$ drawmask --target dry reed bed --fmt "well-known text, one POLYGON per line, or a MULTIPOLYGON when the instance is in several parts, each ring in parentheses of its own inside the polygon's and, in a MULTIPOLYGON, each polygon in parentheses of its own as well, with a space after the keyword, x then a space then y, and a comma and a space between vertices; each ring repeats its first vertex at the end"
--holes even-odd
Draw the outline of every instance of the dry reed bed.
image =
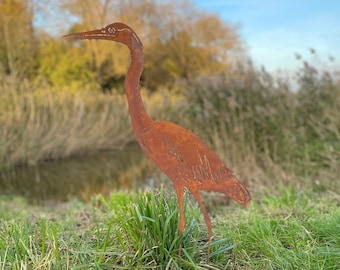
MULTIPOLYGON (((298 91, 293 91, 287 79, 275 79, 264 70, 256 70, 252 67, 236 69, 232 75, 223 74, 212 77, 197 78, 176 86, 180 91, 176 93, 164 91, 146 95, 146 91, 142 91, 147 110, 155 120, 171 120, 193 131, 213 148, 232 169, 248 183, 261 187, 273 186, 273 183, 287 182, 314 185, 318 190, 327 187, 339 189, 340 160, 340 83, 326 72, 317 70, 306 62, 296 73, 298 91)), ((87 91, 78 92, 67 90, 59 91, 38 88, 34 90, 3 86, 0 90, 0 163, 2 167, 25 163, 30 164, 46 159, 53 159, 100 149, 117 148, 134 139, 124 95, 108 95, 87 91)))
POLYGON ((34 164, 41 160, 60 158, 93 150, 121 148, 126 143, 134 139, 124 97, 87 92, 56 91, 47 89, 40 89, 33 91, 1 91, 0 114, 0 167, 11 166, 18 164, 34 164))
POLYGON ((227 76, 219 75, 215 77, 196 79, 186 85, 188 102, 184 103, 178 111, 183 115, 177 118, 182 125, 189 127, 215 149, 219 154, 247 182, 252 183, 258 187, 263 186, 274 186, 279 182, 288 182, 302 185, 306 184, 322 189, 328 187, 338 191, 340 187, 340 83, 326 71, 317 70, 305 62, 305 66, 296 72, 297 86, 298 90, 293 91, 289 81, 285 79, 275 79, 264 70, 256 70, 252 68, 236 70, 233 76, 227 76))

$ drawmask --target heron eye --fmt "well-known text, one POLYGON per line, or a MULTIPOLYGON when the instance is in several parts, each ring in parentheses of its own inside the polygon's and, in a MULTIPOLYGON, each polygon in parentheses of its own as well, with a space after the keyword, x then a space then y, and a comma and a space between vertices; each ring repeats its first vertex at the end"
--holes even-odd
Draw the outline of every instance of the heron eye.
POLYGON ((108 27, 108 33, 113 34, 117 31, 116 30, 114 27, 110 27, 109 29, 108 27))

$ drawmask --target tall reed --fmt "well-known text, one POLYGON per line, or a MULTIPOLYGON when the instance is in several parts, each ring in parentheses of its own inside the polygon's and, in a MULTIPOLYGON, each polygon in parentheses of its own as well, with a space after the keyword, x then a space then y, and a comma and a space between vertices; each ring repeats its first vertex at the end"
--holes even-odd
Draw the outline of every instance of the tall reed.
POLYGON ((2 85, 0 92, 0 164, 2 168, 20 164, 33 164, 45 159, 61 158, 72 155, 100 149, 113 149, 120 148, 126 143, 134 139, 125 100, 122 96, 97 93, 89 91, 77 92, 68 91, 68 89, 58 91, 45 88, 29 89, 22 87, 18 89, 11 89, 2 85))
MULTIPOLYGON (((276 182, 296 182, 307 178, 317 189, 329 185, 335 189, 339 187, 340 161, 340 84, 333 75, 307 62, 303 62, 301 68, 297 70, 295 75, 296 83, 294 90, 289 79, 274 77, 263 69, 259 70, 250 65, 234 68, 233 73, 190 79, 174 89, 184 89, 175 93, 167 89, 153 94, 142 92, 143 99, 149 112, 155 120, 168 120, 176 122, 194 132, 206 142, 247 182, 252 182, 258 187, 271 185, 276 182)), ((69 89, 59 90, 48 89, 40 86, 32 88, 25 86, 26 83, 8 84, 2 83, 0 89, 0 168, 22 163, 33 164, 45 159, 53 159, 100 149, 117 148, 134 139, 124 95, 107 95, 89 90, 73 91, 69 89)))
POLYGON ((335 188, 335 180, 338 180, 340 159, 340 84, 326 71, 318 70, 305 63, 303 67, 296 72, 297 84, 297 90, 292 88, 291 82, 287 79, 281 79, 275 78, 264 70, 257 70, 251 66, 236 68, 233 74, 220 74, 213 77, 204 77, 187 82, 185 86, 187 90, 186 99, 177 111, 177 121, 195 132, 220 154, 232 167, 236 166, 238 171, 249 181, 272 185, 275 181, 298 181, 298 177, 306 178, 316 183, 322 182, 335 188))

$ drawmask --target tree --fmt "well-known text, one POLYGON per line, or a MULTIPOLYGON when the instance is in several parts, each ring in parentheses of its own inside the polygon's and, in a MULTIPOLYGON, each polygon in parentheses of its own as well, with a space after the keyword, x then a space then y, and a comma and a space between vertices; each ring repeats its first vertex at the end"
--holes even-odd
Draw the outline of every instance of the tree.
POLYGON ((218 17, 197 11, 196 19, 186 22, 183 17, 176 19, 177 23, 170 22, 167 27, 166 36, 160 34, 157 41, 152 44, 146 50, 146 63, 145 78, 147 86, 154 89, 158 85, 163 84, 167 85, 172 84, 178 79, 195 77, 201 75, 215 74, 221 72, 226 72, 230 63, 238 58, 238 53, 243 52, 235 29, 231 28, 222 22, 218 17))
POLYGON ((37 65, 36 59, 37 51, 37 41, 34 34, 33 23, 33 12, 32 3, 28 0, 1 0, 0 5, 0 38, 3 42, 0 43, 0 63, 2 71, 6 74, 13 76, 18 79, 28 78, 32 77, 35 73, 37 65))
MULTIPOLYGON (((150 89, 155 89, 161 85, 171 86, 179 79, 193 77, 204 74, 226 71, 231 60, 235 59, 242 50, 238 36, 235 28, 228 25, 216 16, 197 10, 191 2, 185 1, 169 1, 143 0, 139 1, 127 0, 112 1, 108 0, 85 1, 81 0, 63 1, 63 8, 69 13, 78 18, 78 22, 71 27, 70 32, 75 32, 99 28, 115 21, 121 21, 133 27, 142 40, 146 56, 145 63, 145 70, 143 74, 143 83, 150 89)), ((120 81, 125 74, 129 64, 129 55, 127 49, 116 43, 97 42, 85 41, 82 46, 92 55, 94 67, 97 72, 96 78, 102 86, 111 87, 115 81, 120 81)))
POLYGON ((83 47, 76 46, 70 47, 67 42, 59 39, 55 39, 45 34, 40 37, 39 74, 47 83, 54 87, 61 88, 67 86, 72 89, 78 89, 89 88, 97 90, 101 87, 95 81, 96 72, 92 69, 91 59, 91 55, 85 52, 83 47))

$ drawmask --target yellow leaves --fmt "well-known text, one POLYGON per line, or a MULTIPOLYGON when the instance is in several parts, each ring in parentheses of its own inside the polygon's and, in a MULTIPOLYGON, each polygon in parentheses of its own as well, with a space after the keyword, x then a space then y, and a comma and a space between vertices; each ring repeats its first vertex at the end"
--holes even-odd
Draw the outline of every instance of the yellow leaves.
POLYGON ((16 0, 18 1, 8 0, 2 0, 0 3, 0 41, 1 39, 0 48, 0 69, 5 73, 14 75, 20 79, 24 77, 30 77, 34 72, 35 63, 34 58, 36 55, 36 41, 33 32, 32 22, 33 20, 33 14, 28 1, 16 0))
POLYGON ((67 86, 73 89, 92 88, 98 90, 100 86, 95 81, 95 72, 91 65, 91 55, 84 52, 84 48, 77 46, 69 47, 67 43, 62 42, 58 40, 50 39, 45 41, 41 49, 40 69, 39 72, 51 85, 61 88, 67 86))
MULTIPOLYGON (((130 25, 136 32, 144 44, 145 60, 145 68, 142 79, 143 85, 154 91, 163 86, 173 86, 180 80, 194 77, 209 73, 216 73, 229 67, 228 63, 233 51, 239 48, 240 43, 235 29, 224 22, 214 15, 200 11, 190 1, 122 0, 113 1, 107 0, 84 1, 80 0, 64 0, 54 4, 65 20, 63 29, 68 28, 70 32, 75 32, 99 28, 115 21, 121 21, 130 25)), ((60 36, 68 33, 64 29, 62 33, 52 32, 58 37, 48 36, 49 27, 41 24, 38 32, 33 23, 33 11, 49 14, 41 5, 33 1, 15 0, 1 0, 0 5, 0 42, 0 72, 9 75, 15 75, 20 81, 23 77, 33 81, 38 79, 46 81, 53 86, 61 87, 72 84, 72 87, 87 85, 92 88, 110 90, 122 84, 130 62, 130 56, 127 48, 117 43, 106 41, 97 42, 93 41, 67 42, 61 41, 60 36)))
POLYGON ((179 77, 180 73, 181 75, 180 67, 178 65, 173 59, 168 58, 164 60, 162 64, 162 69, 163 67, 164 71, 170 75, 170 77, 175 78, 179 77))
MULTIPOLYGON (((115 21, 121 21, 130 25, 141 39, 144 45, 145 59, 145 69, 143 75, 143 84, 151 90, 164 86, 172 86, 180 79, 193 77, 209 73, 216 73, 228 68, 229 56, 233 50, 238 50, 240 43, 235 28, 230 26, 214 15, 199 11, 190 1, 162 1, 150 0, 134 1, 130 0, 122 1, 86 1, 74 0, 68 2, 68 10, 79 18, 85 30, 98 28, 115 21)), ((93 42, 85 43, 86 53, 90 53, 97 73, 96 77, 102 85, 107 85, 114 78, 121 78, 125 74, 130 61, 128 52, 117 44, 104 42, 93 42), (108 58, 112 59, 109 64, 108 58), (113 74, 110 79, 109 73, 113 74)))

